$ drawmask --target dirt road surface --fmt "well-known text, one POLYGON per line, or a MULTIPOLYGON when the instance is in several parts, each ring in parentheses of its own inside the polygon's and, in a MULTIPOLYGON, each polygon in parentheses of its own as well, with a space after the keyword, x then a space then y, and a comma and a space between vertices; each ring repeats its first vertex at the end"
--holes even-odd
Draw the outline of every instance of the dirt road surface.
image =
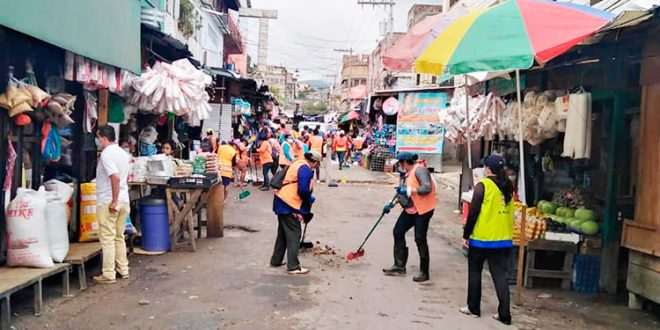
MULTIPOLYGON (((31 316, 29 295, 15 301, 13 309, 19 312, 13 320, 15 329, 514 329, 657 329, 658 321, 642 312, 633 312, 623 306, 603 303, 600 299, 567 293, 553 289, 525 291, 526 306, 514 308, 513 327, 501 325, 490 317, 496 310, 496 301, 489 274, 484 272, 483 317, 476 319, 462 315, 456 310, 465 304, 467 265, 459 246, 460 224, 455 209, 456 192, 443 186, 438 191, 440 202, 433 218, 429 236, 431 255, 431 282, 415 284, 411 279, 418 270, 418 257, 411 231, 407 239, 411 251, 407 277, 385 277, 380 269, 392 263, 392 228, 399 211, 387 215, 366 246, 366 255, 358 261, 346 262, 343 257, 348 251, 355 249, 379 215, 384 204, 394 192, 393 185, 341 185, 338 189, 316 184, 315 218, 309 226, 307 237, 316 244, 316 252, 306 252, 301 257, 303 266, 311 268, 309 276, 288 276, 283 269, 274 269, 267 266, 276 234, 277 221, 272 212, 272 192, 262 192, 252 188, 252 195, 244 201, 230 200, 225 210, 226 234, 224 238, 199 240, 197 252, 178 251, 160 256, 131 256, 131 278, 114 285, 93 285, 84 292, 73 290, 75 298, 59 298, 49 290, 42 317, 31 316), (550 299, 536 298, 543 293, 550 293, 550 299)), ((90 273, 99 273, 98 264, 90 273)))

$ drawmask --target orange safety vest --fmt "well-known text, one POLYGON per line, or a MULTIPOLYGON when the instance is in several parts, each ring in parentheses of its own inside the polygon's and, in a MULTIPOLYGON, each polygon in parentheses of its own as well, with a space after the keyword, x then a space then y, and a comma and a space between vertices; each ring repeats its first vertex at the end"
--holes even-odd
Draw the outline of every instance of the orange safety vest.
POLYGON ((226 144, 218 146, 218 150, 217 154, 218 156, 218 161, 220 169, 220 175, 229 178, 233 178, 233 169, 232 162, 237 152, 232 146, 226 144))
POLYGON ((360 138, 357 138, 353 140, 353 142, 355 149, 359 150, 363 148, 362 147, 364 143, 364 139, 360 138))
MULTIPOLYGON (((431 211, 434 209, 437 203, 436 190, 436 186, 434 181, 431 176, 431 183, 432 189, 430 193, 426 195, 411 194, 411 198, 414 206, 419 214, 421 215, 431 211)), ((416 164, 406 175, 407 185, 411 188, 416 189, 420 187, 420 184, 415 175, 416 169, 422 165, 416 164)))
POLYGON ((319 152, 320 153, 322 152, 323 144, 323 138, 320 136, 315 136, 317 135, 313 136, 310 136, 309 141, 309 146, 311 150, 315 150, 319 152))
MULTIPOLYGON (((298 172, 301 166, 309 166, 306 161, 301 160, 297 160, 291 165, 289 167, 286 173, 283 181, 283 185, 281 189, 276 191, 275 194, 277 196, 288 205, 296 210, 300 210, 302 204, 302 200, 298 194, 298 172)), ((310 193, 313 188, 313 179, 310 183, 310 193)))
POLYGON ((345 135, 344 137, 337 137, 335 141, 336 151, 346 151, 348 146, 348 139, 345 135))
POLYGON ((266 141, 262 141, 260 146, 258 150, 260 161, 262 165, 270 163, 273 163, 272 152, 272 147, 269 141, 265 140, 266 141))
POLYGON ((301 141, 297 141, 295 142, 297 150, 297 155, 295 156, 295 160, 303 160, 305 159, 304 154, 305 156, 305 149, 302 142, 301 141))
POLYGON ((284 144, 289 145, 291 151, 292 146, 287 143, 289 142, 283 142, 281 145, 281 150, 279 160, 279 165, 291 165, 291 161, 289 161, 287 157, 284 154, 284 144))

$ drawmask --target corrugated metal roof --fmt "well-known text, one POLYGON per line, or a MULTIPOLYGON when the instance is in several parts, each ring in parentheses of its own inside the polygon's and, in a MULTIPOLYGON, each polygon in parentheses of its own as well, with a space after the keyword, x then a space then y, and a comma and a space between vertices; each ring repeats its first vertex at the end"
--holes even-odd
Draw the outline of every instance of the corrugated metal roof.
POLYGON ((468 8, 472 9, 475 8, 486 8, 494 5, 498 3, 498 0, 461 0, 460 2, 468 8))
MULTIPOLYGON (((656 6, 660 6, 660 0, 603 0, 591 6, 594 8, 610 12, 617 15, 627 11, 646 11, 656 6)), ((587 0, 565 0, 560 2, 566 2, 587 5, 591 2, 587 0)))

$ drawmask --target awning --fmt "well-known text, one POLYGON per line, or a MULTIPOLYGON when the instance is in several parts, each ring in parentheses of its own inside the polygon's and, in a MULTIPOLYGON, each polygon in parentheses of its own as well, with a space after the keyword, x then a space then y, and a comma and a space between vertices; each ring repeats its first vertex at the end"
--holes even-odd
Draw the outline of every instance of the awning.
POLYGON ((228 9, 237 10, 235 11, 239 10, 240 6, 240 4, 239 0, 224 0, 224 2, 228 9))
POLYGON ((167 62, 171 62, 188 57, 192 64, 199 68, 200 62, 192 58, 192 54, 189 50, 186 44, 148 25, 141 25, 142 42, 151 53, 159 60, 167 62))
POLYGON ((132 0, 94 1, 64 0, 52 1, 27 0, 0 0, 0 24, 77 54, 87 57, 99 62, 128 70, 138 74, 141 70, 140 25, 140 2, 132 0))
POLYGON ((352 111, 342 116, 340 123, 340 124, 343 123, 347 122, 351 120, 359 119, 360 118, 360 114, 359 111, 352 111))
POLYGON ((210 74, 214 76, 218 76, 238 81, 243 78, 242 77, 234 72, 226 69, 225 68, 209 67, 204 67, 205 71, 210 74))

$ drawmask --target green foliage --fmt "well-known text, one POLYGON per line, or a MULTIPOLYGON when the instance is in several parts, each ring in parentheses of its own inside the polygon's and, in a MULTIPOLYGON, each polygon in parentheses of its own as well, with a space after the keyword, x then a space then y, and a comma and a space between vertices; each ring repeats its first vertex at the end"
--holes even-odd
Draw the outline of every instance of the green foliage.
POLYGON ((303 107, 305 113, 310 115, 323 114, 327 112, 328 110, 328 102, 324 101, 320 101, 312 102, 314 101, 304 102, 303 107))
POLYGON ((279 102, 283 102, 285 101, 283 97, 280 89, 274 86, 269 86, 269 90, 277 100, 279 102))
POLYGON ((193 34, 195 26, 195 18, 193 13, 194 9, 192 4, 187 0, 183 0, 180 2, 179 15, 178 27, 182 32, 184 37, 188 38, 193 34))

